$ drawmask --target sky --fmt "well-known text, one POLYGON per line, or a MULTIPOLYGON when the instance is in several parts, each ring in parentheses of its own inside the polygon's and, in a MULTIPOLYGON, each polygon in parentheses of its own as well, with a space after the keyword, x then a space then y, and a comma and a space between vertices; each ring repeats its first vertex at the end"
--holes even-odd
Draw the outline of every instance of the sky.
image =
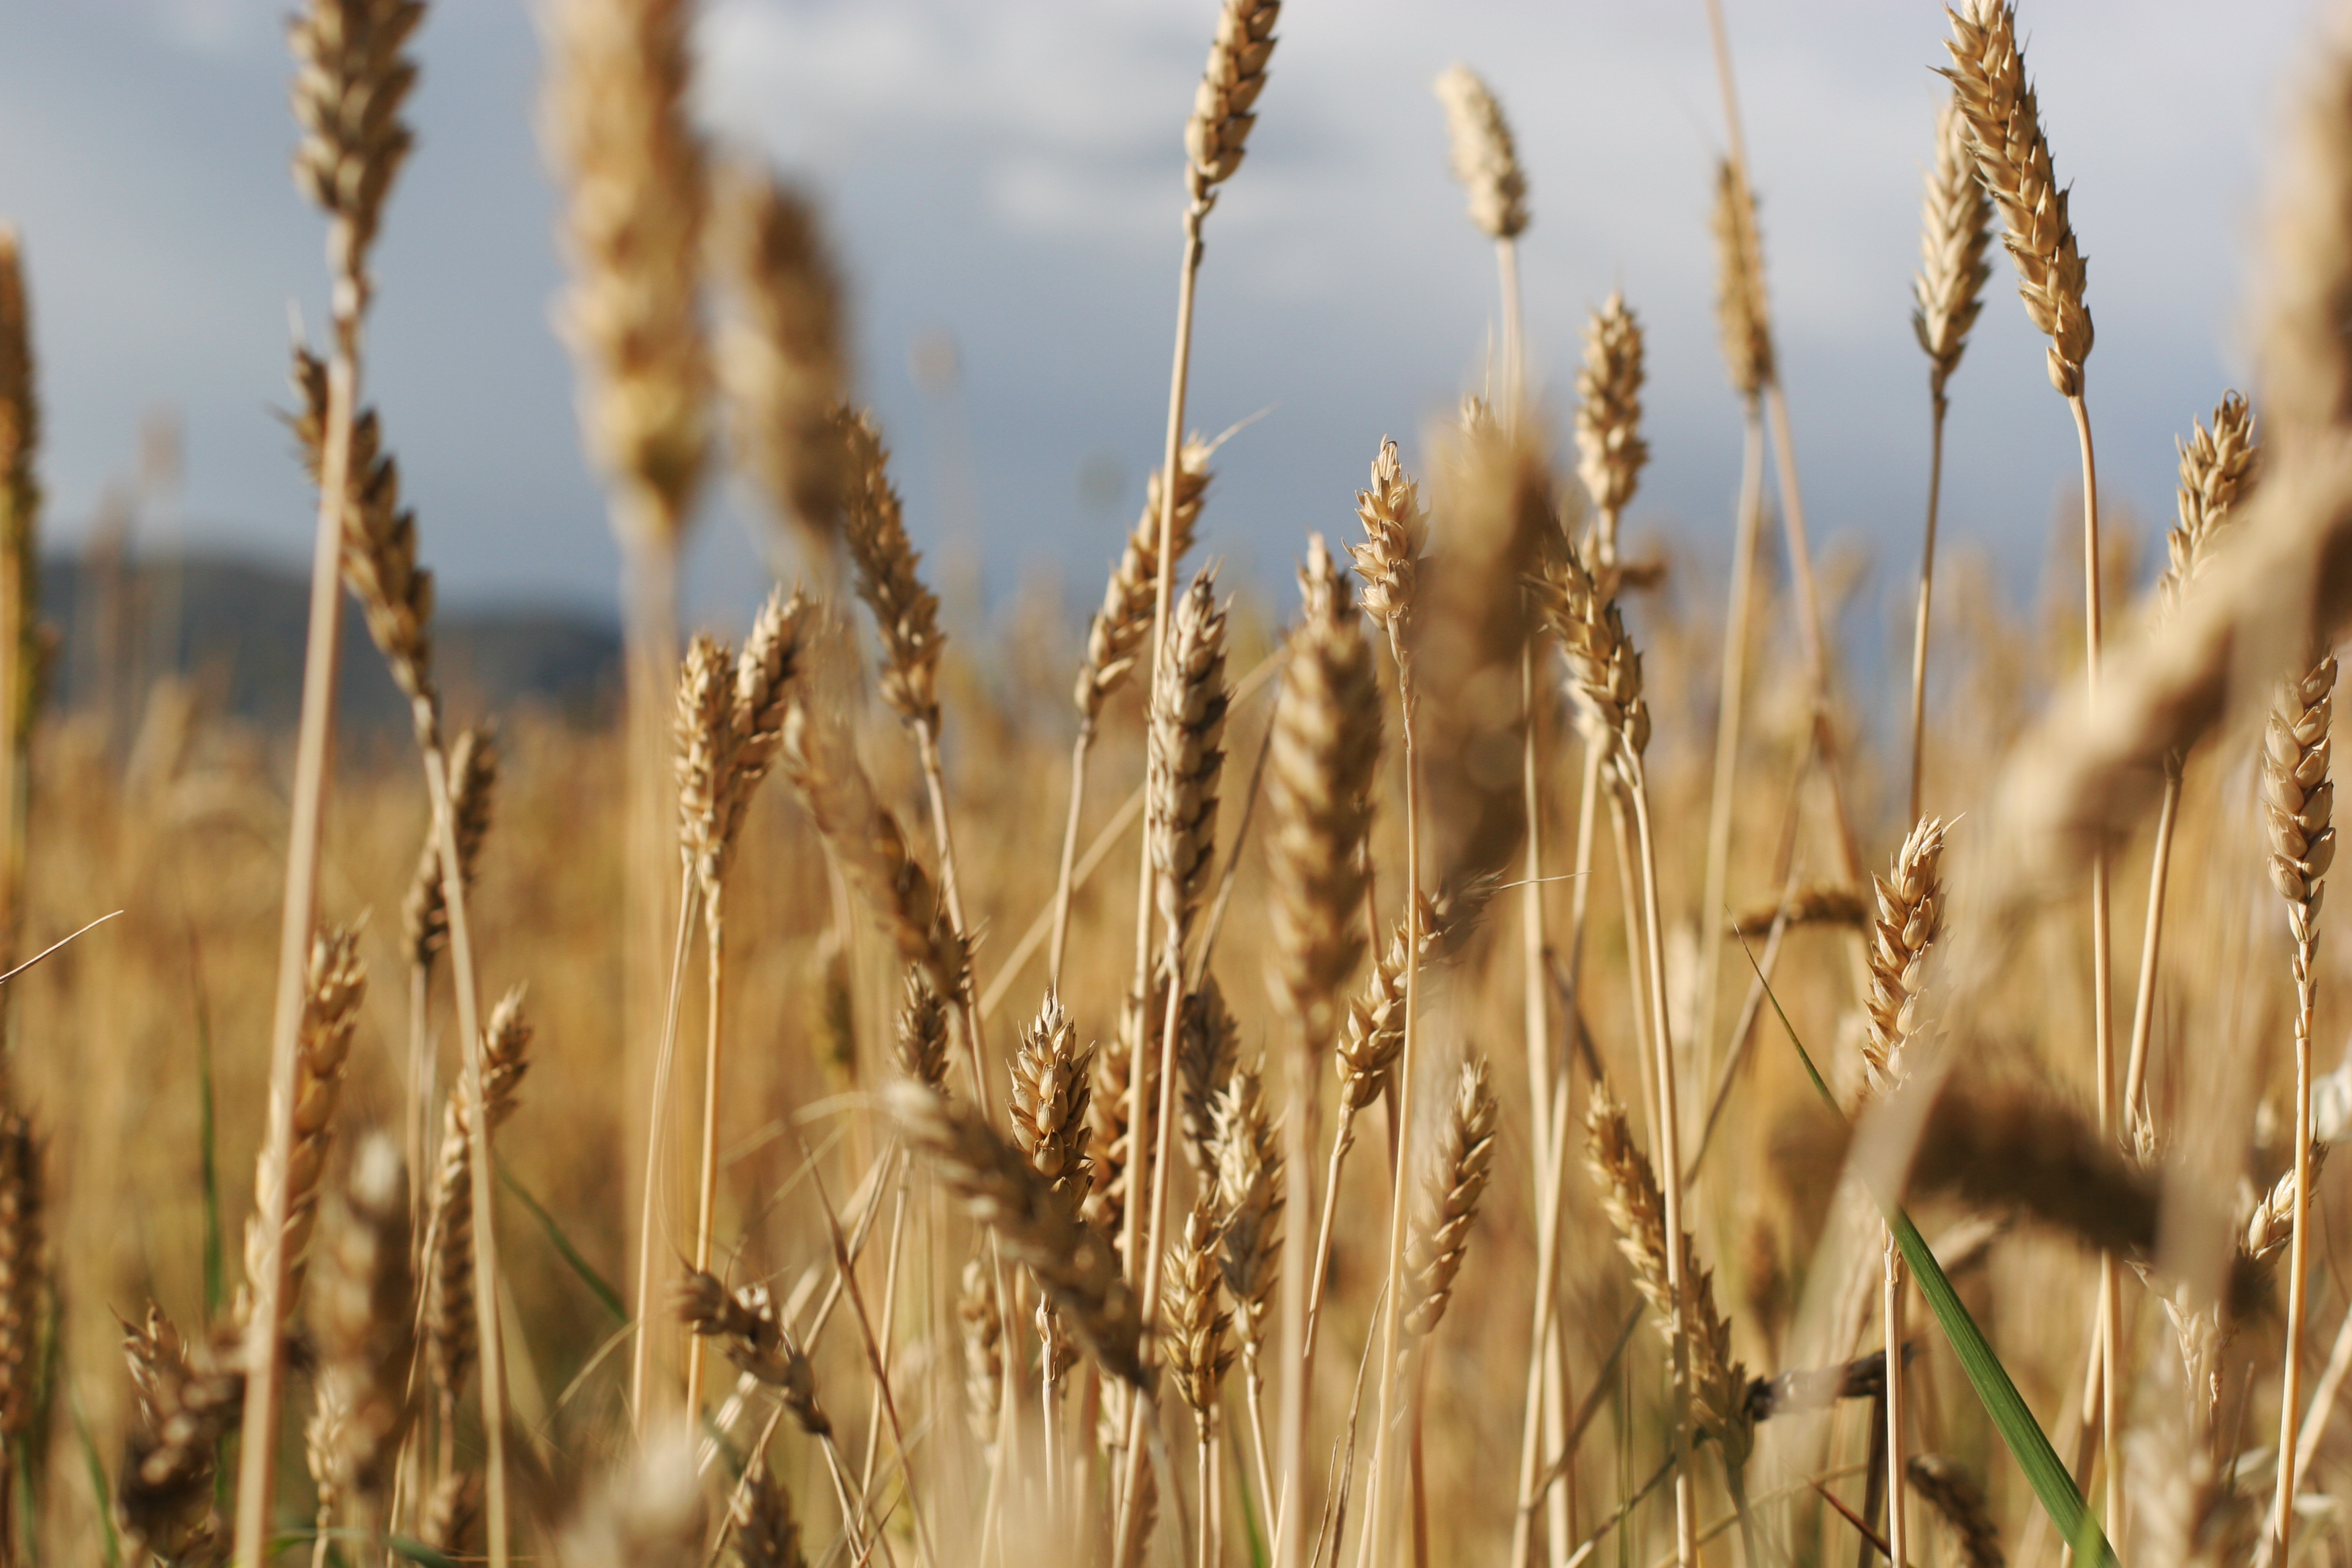
MULTIPOLYGON (((1647 327, 1650 466, 1627 522, 1712 563, 1727 552, 1740 425, 1716 350, 1708 195, 1725 134, 1701 0, 1290 0, 1246 162, 1207 221, 1190 422, 1211 431, 1258 415, 1222 452, 1204 534, 1233 576, 1276 587, 1313 530, 1343 536, 1381 436, 1406 443, 1482 379, 1496 316, 1493 258, 1449 178, 1433 76, 1457 59, 1487 76, 1516 127, 1535 217, 1522 245, 1531 369, 1564 423, 1583 319, 1619 289, 1647 327)), ((1077 616, 1095 600, 1161 440, 1180 237, 1181 135, 1216 0, 704 0, 696 113, 719 142, 761 154, 818 196, 852 287, 859 384, 890 438, 916 542, 974 571, 992 601, 1045 574, 1077 616)), ((31 275, 47 419, 50 537, 68 546, 137 461, 142 421, 169 409, 183 426, 183 489, 140 521, 141 542, 303 560, 311 509, 281 425, 289 318, 323 320, 322 226, 289 182, 283 0, 11 0, 0 13, 0 218, 19 226, 31 275)), ((446 602, 611 605, 619 567, 595 477, 581 455, 571 365, 551 325, 562 275, 537 114, 541 40, 527 0, 436 0, 417 39, 416 147, 386 217, 367 373, 446 602)), ((2025 0, 2027 56, 2088 265, 2097 343, 2087 371, 2104 494, 2155 526, 2171 518, 2175 437, 2247 374, 2245 300, 2265 162, 2316 27, 2306 0, 2247 0, 2221 14, 2186 0, 2025 0)), ((1907 319, 1945 26, 1935 0, 1727 0, 1807 508, 1816 539, 1866 546, 1884 604, 1916 567, 1928 433, 1924 363, 1907 319)), ((1953 394, 1944 538, 1984 549, 2022 586, 2049 557, 2052 517, 2077 485, 2074 433, 2002 262, 1953 394)), ((696 532, 689 610, 738 618, 762 580, 757 506, 721 485, 696 532)))

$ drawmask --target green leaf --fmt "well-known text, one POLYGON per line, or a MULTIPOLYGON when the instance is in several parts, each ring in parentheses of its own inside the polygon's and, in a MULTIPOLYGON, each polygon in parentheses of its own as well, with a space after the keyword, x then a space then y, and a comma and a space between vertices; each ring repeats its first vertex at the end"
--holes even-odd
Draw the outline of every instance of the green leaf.
POLYGON ((503 1185, 523 1205, 540 1225, 551 1246, 617 1321, 625 1324, 630 1319, 620 1294, 594 1269, 567 1237, 555 1219, 502 1165, 498 1171, 503 1185))
POLYGON ((387 1545, 394 1553, 424 1568, 461 1568, 454 1559, 420 1541, 397 1533, 387 1536, 387 1545))
MULTIPOLYGON (((1895 1239, 1989 1417, 2063 1541, 2076 1543, 2078 1559, 2095 1562, 2099 1568, 2117 1568, 2117 1560, 2096 1518, 2091 1513, 2072 1477, 1998 1357, 1906 1211, 1874 1190, 1871 1196, 1880 1206, 1895 1239)), ((1825 1106, 1843 1124, 1847 1121, 1759 967, 1757 975, 1825 1106)))

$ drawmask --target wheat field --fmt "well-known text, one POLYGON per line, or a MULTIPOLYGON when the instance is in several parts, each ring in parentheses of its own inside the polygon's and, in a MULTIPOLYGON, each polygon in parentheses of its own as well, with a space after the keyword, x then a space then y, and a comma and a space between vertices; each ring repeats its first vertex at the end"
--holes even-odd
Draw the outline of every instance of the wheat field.
POLYGON ((1917 146, 1925 174, 1915 318, 1931 445, 1892 726, 1834 635, 1854 583, 1807 534, 1750 168, 1720 53, 1731 137, 1711 181, 1723 369, 1746 440, 1729 542, 1620 536, 1647 466, 1641 279, 1592 309, 1573 385, 1530 384, 1517 242, 1539 215, 1506 109, 1467 65, 1436 81, 1473 240, 1495 247, 1498 331, 1481 383, 1424 430, 1367 432, 1283 598, 1218 578, 1218 447, 1187 418, 1196 278, 1258 115, 1282 113, 1279 0, 1222 0, 1181 148, 1180 299, 1162 461, 1089 619, 951 637, 845 343, 845 278, 807 195, 695 130, 691 0, 550 0, 544 103, 583 437, 626 557, 625 691, 611 723, 449 711, 435 661, 434 519, 403 503, 398 438, 367 400, 373 247, 396 223, 424 0, 309 0, 290 23, 297 184, 324 217, 331 319, 292 349, 289 424, 319 499, 301 717, 283 740, 227 721, 188 679, 155 679, 125 750, 100 714, 53 703, 41 604, 40 269, 76 262, 0 233, 0 1561, 798 1567, 802 1564, 2326 1564, 2352 1550, 2352 1433, 2330 1420, 2352 1361, 2352 1299, 2326 1154, 2352 1127, 2343 949, 2331 936, 2333 648, 2352 612, 2352 20, 2326 24, 2273 170, 2254 294, 2255 382, 2180 412, 2179 509, 2152 575, 2097 484, 2091 292, 2011 0, 1966 0, 1918 42, 1949 89, 1917 146), (2078 437, 2069 579, 2021 614, 1969 542, 1937 541, 1952 401, 2028 402, 2078 437), (677 578, 698 496, 732 472, 761 497, 784 574, 740 637, 679 623, 677 578), (336 744, 338 626, 362 619, 412 719, 401 745, 336 744), (2046 388, 1970 376, 1969 333, 2010 285, 2048 344, 2046 388))

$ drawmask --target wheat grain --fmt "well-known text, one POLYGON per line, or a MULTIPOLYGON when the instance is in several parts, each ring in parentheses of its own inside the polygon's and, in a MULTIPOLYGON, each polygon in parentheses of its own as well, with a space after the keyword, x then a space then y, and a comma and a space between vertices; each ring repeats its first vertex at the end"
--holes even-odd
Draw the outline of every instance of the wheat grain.
POLYGON ((1181 1239, 1171 1247, 1163 1280, 1162 1330, 1164 1348, 1172 1382, 1192 1415, 1198 1438, 1205 1444, 1214 1429, 1223 1380, 1235 1355, 1230 1341, 1233 1317, 1220 1300, 1219 1215, 1214 1191, 1204 1188, 1187 1217, 1181 1239))
MULTIPOLYGON (((1377 959, 1349 1010, 1337 1047, 1335 1065, 1340 1079, 1343 1106, 1358 1113, 1377 1102, 1386 1089, 1403 1041, 1408 937, 1406 922, 1400 921, 1393 929, 1389 949, 1377 959)), ((1478 923, 1497 886, 1496 879, 1478 879, 1461 889, 1446 889, 1423 898, 1419 921, 1421 963, 1425 967, 1455 955, 1478 923)))
MULTIPOLYGON (((1152 633, 1156 581, 1160 571, 1159 542, 1164 475, 1156 469, 1148 481, 1144 510, 1106 584, 1102 605, 1090 621, 1085 656, 1074 695, 1083 731, 1091 731, 1106 701, 1125 685, 1152 633)), ((1171 518, 1172 542, 1171 570, 1190 552, 1211 478, 1207 464, 1214 446, 1195 436, 1181 446, 1179 461, 1180 480, 1171 518)))
MULTIPOLYGON (((447 772, 452 826, 457 845, 460 881, 470 889, 477 876, 480 851, 491 826, 499 761, 495 737, 487 728, 469 728, 461 731, 448 751, 447 772)), ((403 907, 404 946, 412 966, 429 969, 448 942, 447 912, 437 840, 428 834, 403 907)))
MULTIPOLYGON (((352 419, 341 513, 341 572, 344 582, 362 606, 370 632, 403 692, 424 711, 437 705, 432 677, 430 626, 435 601, 433 574, 417 566, 417 533, 414 511, 403 506, 398 461, 385 448, 376 410, 360 409, 352 419)), ((288 417, 313 484, 323 485, 330 418, 330 366, 299 344, 294 351, 293 382, 300 410, 288 417)))
POLYGON ((789 1494, 769 1471, 764 1457, 755 1452, 730 1496, 727 1529, 728 1545, 735 1568, 807 1568, 800 1527, 793 1516, 789 1494))
POLYGON ((832 418, 848 381, 843 289, 812 202, 782 182, 746 163, 723 165, 715 187, 711 242, 728 282, 732 306, 715 345, 719 375, 730 403, 734 449, 779 513, 797 525, 818 560, 829 561, 838 543, 846 479, 832 418))
POLYGON ((2288 1168, 2249 1209, 2238 1242, 2240 1254, 2250 1262, 2267 1261, 2286 1247, 2289 1240, 2299 1173, 2307 1173, 2315 1188, 2330 1145, 2315 1139, 2308 1146, 2307 1163, 2300 1167, 2291 1162, 2288 1168))
POLYGON ((1155 683, 1151 701, 1145 832, 1155 876, 1154 893, 1167 946, 1166 964, 1172 973, 1183 973, 1185 949, 1214 864, 1218 782, 1223 763, 1223 731, 1229 700, 1225 679, 1225 612, 1216 603, 1213 568, 1197 575, 1176 606, 1164 678, 1155 683))
POLYGON ((1240 1345, 1255 1377, 1272 1312, 1279 1277, 1286 1194, 1283 1154, 1265 1102, 1260 1071, 1254 1067, 1236 1069, 1214 1108, 1217 1204, 1222 1221, 1217 1250, 1222 1279, 1240 1317, 1240 1345))
POLYGON ((1149 1382, 1139 1351, 1140 1323, 1136 1303, 1108 1240, 1068 1213, 1052 1188, 1022 1154, 969 1110, 950 1104, 919 1086, 900 1082, 886 1091, 887 1106, 911 1143, 928 1156, 946 1184, 979 1222, 994 1231, 1007 1258, 1027 1265, 1086 1349, 1105 1372, 1141 1387, 1149 1382))
POLYGON ((338 1516, 365 1532, 381 1521, 411 1408, 407 1385, 414 1344, 413 1289, 410 1268, 410 1207, 405 1170, 393 1141, 379 1134, 362 1141, 354 1154, 346 1194, 325 1211, 324 1252, 308 1309, 320 1361, 316 1390, 320 1415, 311 1436, 312 1471, 320 1487, 322 1523, 338 1516))
POLYGON ((1575 545, 1563 541, 1529 583, 1536 607, 1567 655, 1580 717, 1588 733, 1605 748, 1612 766, 1623 776, 1647 748, 1652 721, 1643 689, 1642 659, 1626 632, 1618 605, 1597 571, 1588 567, 1575 545))
POLYGON ((2086 268, 2068 216, 2068 191, 2058 185, 2033 88, 2026 76, 2012 0, 1971 0, 1968 14, 1948 12, 1954 36, 1948 43, 1955 102, 1966 118, 1980 179, 2001 213, 2006 246, 2018 271, 2020 295, 2035 327, 2052 339, 2047 363, 2052 383, 2061 395, 2073 399, 2081 393, 2084 364, 2093 345, 2093 324, 2084 299, 2086 268))
POLYGON ((1495 97, 1483 80, 1465 65, 1456 63, 1437 78, 1433 88, 1446 115, 1453 174, 1468 193, 1470 218, 1480 229, 1499 241, 1514 238, 1528 227, 1527 179, 1518 160, 1510 129, 1495 97))
MULTIPOLYGON (((473 1114, 467 1091, 459 1089, 446 1099, 425 1244, 425 1317, 428 1368, 446 1432, 479 1348, 475 1297, 473 1114)), ((488 1110, 482 1131, 486 1140, 519 1109, 517 1091, 528 1069, 532 1029, 523 1011, 523 992, 519 988, 509 991, 494 1008, 483 1042, 482 1086, 488 1110)))
POLYGON ((403 50, 424 15, 423 0, 315 0, 289 24, 289 38, 298 67, 292 96, 294 116, 304 132, 293 163, 296 184, 305 195, 333 218, 331 259, 339 282, 338 315, 363 310, 368 287, 366 264, 389 189, 414 142, 400 115, 417 72, 403 50))
POLYGON ((1213 1180, 1216 1163, 1215 1107, 1236 1069, 1239 1055, 1239 1029, 1214 976, 1204 976, 1200 988, 1185 997, 1177 1040, 1176 1065, 1184 1153, 1197 1174, 1213 1180))
POLYGON ((562 225, 572 279, 562 319, 583 384, 582 418, 589 447, 620 484, 625 504, 616 520, 627 543, 641 550, 671 551, 689 521, 708 456, 708 355, 698 315, 698 285, 706 199, 703 148, 688 118, 692 6, 685 0, 562 0, 547 13, 550 62, 546 122, 566 195, 562 225))
POLYGON ((1717 161, 1712 221, 1717 254, 1717 312, 1719 340, 1730 384, 1742 398, 1753 404, 1775 375, 1775 357, 1760 264, 1761 251, 1753 197, 1737 163, 1727 159, 1717 161))
POLYGON ((2159 614, 2168 618, 2178 611, 2181 598, 2209 564, 2219 536, 2256 479, 2259 450, 2251 408, 2242 395, 2229 391, 2214 409, 2210 431, 2201 421, 2194 425, 2191 437, 2179 443, 2179 485, 2176 524, 2167 534, 2168 565, 2158 584, 2159 614))
POLYGON ((1268 973, 1278 1011, 1301 1048, 1319 1051, 1337 1037, 1340 989, 1360 960, 1366 942, 1358 918, 1368 874, 1361 850, 1372 813, 1372 782, 1381 749, 1381 698, 1370 648, 1356 624, 1350 597, 1319 536, 1313 537, 1301 582, 1307 603, 1302 623, 1294 634, 1273 721, 1267 772, 1267 856, 1273 892, 1268 973))
POLYGON ((1255 116, 1250 112, 1265 84, 1267 66, 1276 43, 1274 33, 1282 0, 1225 0, 1184 134, 1193 226, 1214 205, 1216 186, 1232 176, 1241 164, 1255 116))
POLYGON ((1622 511, 1634 494, 1649 451, 1641 435, 1641 389, 1643 378, 1643 340, 1640 324, 1619 293, 1613 292, 1603 306, 1591 314, 1584 331, 1585 353, 1578 379, 1577 442, 1580 455, 1579 473, 1599 513, 1595 552, 1601 567, 1613 567, 1618 554, 1617 533, 1622 511))
POLYGON ((1933 1507, 1958 1537, 1967 1568, 2005 1568, 2007 1559, 1981 1486, 1958 1460, 1937 1453, 1912 1456, 1905 1468, 1911 1488, 1933 1507))
POLYGON ((2287 904, 2290 932, 2297 946, 2296 977, 2299 986, 2307 986, 2323 892, 2322 880, 2332 861, 2335 840, 2332 826, 2332 784, 2329 780, 2332 695, 2337 673, 2336 660, 2330 656, 2320 658, 2308 673, 2283 687, 2266 728, 2263 763, 2263 805, 2271 847, 2268 867, 2273 883, 2287 904))
POLYGON ((1363 584, 1359 596, 1362 608, 1394 637, 1409 623, 1429 530, 1429 515, 1412 477, 1402 468, 1396 441, 1384 437, 1370 470, 1370 488, 1357 494, 1357 509, 1366 534, 1365 542, 1349 546, 1349 553, 1363 584))
POLYGON ((1913 324, 1918 343, 1930 361, 1930 397, 1939 412, 1946 404, 1946 385, 1966 350, 1969 333, 1981 310, 1983 289, 1991 271, 1987 257, 1993 218, 1992 203, 1978 172, 1968 118, 1955 94, 1937 107, 1935 158, 1926 176, 1922 205, 1921 269, 1915 275, 1913 324))
POLYGON ((1011 1068, 1011 1117, 1014 1141, 1068 1214, 1075 1216, 1093 1184, 1093 1170, 1087 1148, 1094 1047, 1079 1047, 1076 1026, 1056 997, 1049 991, 1034 1023, 1022 1029, 1019 1049, 1011 1068))
POLYGON ((835 414, 835 427, 841 446, 845 491, 841 532, 854 566, 856 590, 873 615, 882 647, 881 693, 887 704, 910 725, 938 727, 939 714, 935 676, 945 637, 938 626, 938 600, 918 575, 920 559, 906 533, 899 498, 888 477, 888 454, 868 412, 844 406, 835 414))
POLYGON ((123 1346, 134 1394, 134 1416, 125 1435, 122 1460, 116 1472, 115 1504, 118 1520, 131 1542, 167 1564, 208 1568, 226 1561, 230 1542, 213 1504, 220 1442, 239 1426, 246 1380, 233 1360, 220 1364, 207 1349, 192 1349, 161 1310, 151 1303, 142 1324, 126 1324, 123 1346))
POLYGON ((918 968, 908 968, 903 982, 903 1000, 896 1016, 894 1038, 898 1068, 909 1079, 942 1094, 948 1068, 948 1022, 946 1005, 918 968))
POLYGON ((973 1436, 984 1445, 992 1445, 999 1428, 999 1412, 1005 1382, 1003 1323, 992 1280, 983 1259, 976 1257, 965 1262, 957 1308, 961 1329, 965 1372, 966 1413, 973 1436))
MULTIPOLYGON (((287 1284, 282 1299, 289 1313, 300 1298, 304 1258, 314 1225, 320 1191, 360 1004, 366 990, 365 972, 357 953, 358 928, 346 926, 321 931, 312 942, 298 1046, 298 1074, 292 1094, 292 1139, 284 1172, 273 1172, 269 1151, 266 1147, 257 1163, 256 1192, 266 1195, 281 1178, 286 1196, 283 1255, 287 1260, 287 1284)), ((258 1215, 247 1226, 245 1260, 248 1283, 257 1292, 268 1251, 258 1215)))
POLYGON ((1407 1333, 1427 1335, 1442 1320, 1467 1252, 1469 1236, 1492 1171, 1498 1110, 1485 1058, 1479 1058, 1462 1064, 1453 1104, 1435 1154, 1428 1207, 1420 1217, 1407 1253, 1406 1266, 1413 1300, 1404 1318, 1407 1333))
POLYGON ((1902 1079, 1904 1054, 1920 1029, 1919 1001, 1930 951, 1941 931, 1943 900, 1940 870, 1945 826, 1940 818, 1929 817, 1916 823, 1894 858, 1889 876, 1874 878, 1876 913, 1871 924, 1867 1035, 1863 1052, 1871 1091, 1883 1095, 1902 1079))
POLYGON ((773 1391, 803 1431, 818 1438, 829 1436, 834 1428, 817 1398, 814 1368, 804 1350, 782 1321, 764 1284, 755 1282, 730 1290, 709 1272, 689 1268, 677 1293, 678 1315, 698 1337, 716 1338, 731 1363, 773 1391))

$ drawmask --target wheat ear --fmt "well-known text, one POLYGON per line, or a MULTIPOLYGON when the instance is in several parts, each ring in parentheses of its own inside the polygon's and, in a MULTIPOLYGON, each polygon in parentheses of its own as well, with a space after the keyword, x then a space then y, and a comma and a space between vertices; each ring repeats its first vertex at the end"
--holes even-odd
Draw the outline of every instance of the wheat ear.
MULTIPOLYGON (((403 908, 403 949, 409 961, 410 1074, 405 1147, 411 1170, 424 1170, 428 1163, 426 1139, 432 1108, 437 1097, 429 1016, 431 973, 450 936, 438 833, 428 830, 403 908)), ((458 855, 458 880, 469 890, 476 879, 480 853, 492 821, 499 760, 494 737, 488 729, 470 728, 460 732, 447 754, 447 791, 458 855)))
POLYGON ((1924 766, 1926 674, 1949 379, 1966 350, 1968 334, 1981 309, 1983 289, 1991 270, 1986 258, 1991 234, 1992 205, 1969 145, 1969 121, 1954 96, 1938 105, 1934 160, 1926 177, 1922 208, 1921 269, 1915 275, 1913 323, 1917 340, 1929 363, 1931 446, 1927 504, 1913 641, 1909 818, 1921 819, 1924 766))
POLYGON ((2300 1341, 2304 1325, 2310 1180, 2312 1026, 2315 995, 2315 954, 2324 877, 2334 858, 2330 727, 2337 664, 2328 654, 2281 689, 2266 727, 2263 757, 2263 805, 2271 847, 2268 869, 2286 906, 2296 995, 2294 1046, 2296 1077, 2294 1127, 2295 1189, 2289 1250, 2287 1312, 2282 1363, 2280 1462, 2268 1545, 2274 1568, 2284 1564, 2295 1492, 2294 1447, 2300 1417, 2300 1341))
POLYGON ((1213 1107, 1216 1159, 1213 1180, 1221 1224, 1216 1250, 1221 1278, 1235 1310, 1262 1507, 1272 1508, 1270 1458, 1263 1413, 1263 1349, 1274 1315, 1284 1256, 1283 1222, 1287 1195, 1281 1143, 1265 1108, 1258 1068, 1237 1068, 1213 1107))
POLYGON ((493 1010, 483 1046, 482 1088, 490 1112, 480 1120, 472 1113, 475 1090, 470 1082, 451 1092, 446 1105, 423 1252, 426 1363, 441 1424, 442 1471, 445 1479, 455 1465, 455 1426, 459 1401, 480 1351, 477 1294, 481 1278, 473 1247, 476 1128, 480 1126, 483 1144, 518 1107, 517 1090, 527 1070, 532 1030, 523 1012, 523 992, 510 989, 493 1010))
POLYGON ((1597 509, 1593 553, 1598 566, 1613 571, 1619 559, 1619 531, 1622 512, 1636 490, 1649 451, 1641 435, 1641 389, 1644 374, 1643 331, 1621 294, 1613 292, 1604 305, 1591 313, 1586 326, 1584 360, 1578 377, 1577 442, 1580 455, 1579 473, 1597 509))
POLYGON ((226 1562, 229 1543, 214 1506, 220 1445, 225 1436, 238 1430, 247 1379, 235 1356, 216 1357, 208 1346, 191 1347, 152 1302, 140 1324, 125 1323, 124 1352, 132 1387, 133 1407, 115 1479, 114 1506, 124 1532, 133 1545, 166 1563, 213 1565, 226 1562))
POLYGON ((6 814, 0 825, 0 963, 14 965, 22 915, 30 733, 46 665, 37 623, 40 488, 36 468, 42 426, 23 258, 14 227, 0 222, 0 813, 6 814))
MULTIPOLYGON (((2252 412, 2244 398, 2231 391, 2214 409, 2210 430, 2197 423, 2189 438, 2179 443, 2179 481, 2176 526, 2167 532, 2168 565, 2158 584, 2156 616, 2158 626, 2168 626, 2195 582, 2210 565, 2225 528, 2258 477, 2259 448, 2252 412)), ((2151 852, 2150 882, 2122 1098, 2123 1112, 2137 1138, 2150 1131, 2144 1093, 2172 847, 2183 783, 2184 756, 2177 753, 2165 758, 2163 795, 2151 852)))
POLYGON ((1433 88, 1445 113, 1453 173, 1468 195, 1468 213, 1474 225, 1495 241, 1502 301, 1505 396, 1515 420, 1525 396, 1524 348, 1516 238, 1528 225, 1528 184, 1507 119, 1488 85, 1465 65, 1457 63, 1438 77, 1433 88))
POLYGON ((379 1133, 361 1142, 345 1192, 327 1207, 323 1256, 309 1310, 321 1363, 316 1383, 317 1411, 308 1435, 312 1473, 319 1486, 322 1562, 325 1532, 337 1518, 369 1540, 383 1529, 400 1449, 411 1415, 408 1378, 415 1346, 411 1262, 411 1213, 406 1173, 394 1142, 379 1133))
POLYGON ((1979 1482, 1957 1460, 1943 1455, 1924 1454, 1912 1457, 1905 1471, 1911 1489, 1931 1506, 1958 1537, 1966 1568, 2006 1568, 2007 1559, 1998 1529, 1979 1482))
POLYGON ((762 169, 739 163, 721 166, 714 191, 710 242, 732 303, 716 343, 715 365, 729 405, 734 448, 778 515, 797 526, 814 562, 829 564, 837 547, 847 478, 832 421, 848 382, 843 289, 813 203, 762 169))
MULTIPOLYGON (((297 69, 292 103, 302 133, 295 165, 296 183, 329 218, 328 256, 332 284, 333 343, 329 369, 304 674, 272 1030, 269 1113, 264 1155, 275 1178, 259 1192, 257 1231, 263 1239, 248 1325, 248 1366, 235 1535, 237 1560, 260 1563, 271 1521, 285 1328, 289 1310, 288 1234, 298 1085, 340 650, 340 567, 353 464, 362 323, 371 290, 369 259, 390 188, 411 144, 402 110, 415 76, 404 47, 424 15, 419 0, 314 0, 289 30, 297 69)), ((495 1544, 493 1568, 506 1568, 503 1543, 495 1544)))
POLYGON ((1405 1311, 1405 1331, 1418 1337, 1429 1334, 1442 1320, 1467 1252, 1469 1237, 1492 1172, 1498 1109, 1484 1058, 1464 1062, 1433 1164, 1428 1207, 1418 1218, 1406 1259, 1413 1305, 1405 1311))

